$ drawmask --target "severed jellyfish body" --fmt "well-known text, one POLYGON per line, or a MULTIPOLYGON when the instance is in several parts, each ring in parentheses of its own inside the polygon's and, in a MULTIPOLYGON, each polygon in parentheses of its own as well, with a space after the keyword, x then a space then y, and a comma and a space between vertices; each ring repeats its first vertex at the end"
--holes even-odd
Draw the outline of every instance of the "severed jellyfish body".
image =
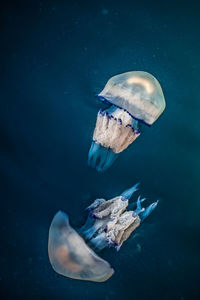
POLYGON ((138 184, 123 193, 119 196, 109 200, 101 199, 97 199, 87 208, 88 216, 86 223, 77 232, 70 226, 68 216, 64 213, 60 211, 54 217, 49 230, 48 251, 50 261, 54 270, 61 275, 75 279, 92 281, 97 282, 102 282, 107 280, 113 275, 114 271, 108 262, 99 257, 93 250, 101 251, 106 247, 114 247, 118 251, 124 242, 128 239, 131 234, 154 209, 157 205, 158 201, 153 203, 145 209, 142 207, 142 203, 145 199, 138 198, 136 202, 129 205, 129 200, 132 195, 137 189, 138 184), (135 211, 131 209, 135 207, 135 211))
POLYGON ((117 75, 109 79, 102 92, 98 95, 99 99, 112 105, 111 107, 105 110, 100 109, 97 116, 96 125, 93 135, 93 141, 88 156, 88 164, 99 171, 104 171, 110 167, 116 159, 118 154, 127 148, 140 134, 139 123, 142 122, 149 126, 153 124, 163 112, 166 106, 164 96, 160 85, 156 78, 147 72, 139 71, 133 71, 117 75))

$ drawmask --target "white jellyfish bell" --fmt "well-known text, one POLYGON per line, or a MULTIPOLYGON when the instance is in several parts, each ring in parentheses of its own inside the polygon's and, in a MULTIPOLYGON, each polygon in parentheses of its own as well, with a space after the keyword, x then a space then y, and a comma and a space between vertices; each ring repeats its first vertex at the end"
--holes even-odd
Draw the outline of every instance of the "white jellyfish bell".
POLYGON ((68 215, 60 211, 54 216, 49 230, 48 249, 49 259, 54 271, 64 276, 75 279, 97 282, 103 282, 107 280, 114 274, 114 270, 109 263, 96 254, 95 251, 100 251, 107 247, 114 247, 118 252, 123 244, 129 237, 132 233, 156 207, 159 201, 154 202, 145 208, 141 206, 144 200, 139 197, 136 202, 129 204, 129 200, 133 194, 138 190, 138 183, 124 192, 120 195, 109 200, 101 199, 96 199, 87 209, 88 216, 85 224, 77 231, 70 226, 68 215))
POLYGON ((105 281, 112 276, 114 272, 109 263, 102 259, 86 244, 84 240, 70 225, 68 216, 63 212, 59 211, 54 217, 49 230, 48 252, 51 265, 56 272, 64 276, 74 279, 85 280, 99 282, 105 281))
POLYGON ((104 171, 112 165, 118 154, 127 148, 140 134, 139 123, 142 122, 149 126, 150 126, 157 120, 164 110, 166 105, 163 93, 160 85, 157 79, 152 75, 146 72, 140 71, 133 71, 117 75, 109 79, 102 92, 98 95, 99 99, 112 105, 111 107, 103 111, 102 109, 98 112, 95 129, 93 135, 93 141, 88 156, 88 164, 99 171, 104 171))

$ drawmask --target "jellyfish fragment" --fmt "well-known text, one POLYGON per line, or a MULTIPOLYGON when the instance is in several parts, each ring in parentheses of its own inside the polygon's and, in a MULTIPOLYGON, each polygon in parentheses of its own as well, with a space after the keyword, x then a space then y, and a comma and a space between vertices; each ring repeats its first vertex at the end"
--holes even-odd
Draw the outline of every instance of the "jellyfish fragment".
POLYGON ((114 76, 110 79, 102 91, 98 96, 101 101, 109 103, 111 107, 105 110, 100 109, 97 115, 96 125, 94 131, 92 144, 89 151, 88 158, 88 164, 99 171, 104 171, 112 165, 119 153, 126 149, 140 134, 139 124, 142 122, 149 126, 155 122, 165 109, 165 99, 160 85, 156 78, 147 72, 139 71, 133 71, 114 76))
POLYGON ((136 202, 131 203, 131 207, 136 209, 129 209, 129 200, 133 194, 137 191, 138 183, 136 185, 122 193, 122 194, 109 200, 101 199, 96 199, 87 209, 88 216, 86 222, 77 232, 70 226, 68 216, 60 210, 54 217, 49 230, 48 251, 50 262, 54 270, 58 273, 64 276, 75 279, 92 281, 97 282, 102 282, 107 280, 113 275, 114 271, 110 264, 94 252, 100 251, 106 248, 114 247, 118 251, 126 240, 129 238, 132 233, 150 213, 154 210, 159 201, 153 203, 146 208, 142 207, 143 199, 139 196, 136 202))

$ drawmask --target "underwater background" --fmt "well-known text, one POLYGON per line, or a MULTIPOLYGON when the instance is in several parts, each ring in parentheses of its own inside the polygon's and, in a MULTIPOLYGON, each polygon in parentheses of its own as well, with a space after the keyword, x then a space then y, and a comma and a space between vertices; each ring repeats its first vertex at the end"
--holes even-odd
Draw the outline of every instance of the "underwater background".
POLYGON ((199 299, 200 239, 200 87, 200 7, 197 2, 171 1, 62 1, 36 1, 8 1, 1 5, 1 48, 0 127, 1 215, 0 219, 1 235, 0 275, 1 299, 150 299, 199 299), (47 251, 48 231, 54 214, 61 209, 69 214, 72 226, 76 228, 84 222, 85 214, 84 209, 97 197, 110 199, 140 181, 140 193, 148 198, 149 203, 160 199, 158 207, 122 247, 119 253, 109 248, 100 255, 108 260, 115 269, 115 273, 106 283, 95 283, 73 280, 56 274, 49 263, 47 251), (98 109, 102 106, 94 96, 100 92, 109 78, 114 75, 133 70, 143 70, 151 73, 161 82, 167 105, 163 114, 151 128, 143 126, 143 133, 129 148, 122 153, 112 167, 102 174, 87 166, 87 158, 98 109))

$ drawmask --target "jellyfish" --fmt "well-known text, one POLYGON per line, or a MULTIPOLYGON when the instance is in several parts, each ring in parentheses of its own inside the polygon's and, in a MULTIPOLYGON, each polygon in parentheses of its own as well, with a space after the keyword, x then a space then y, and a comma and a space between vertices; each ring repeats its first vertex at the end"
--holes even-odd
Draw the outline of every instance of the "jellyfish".
POLYGON ((48 248, 49 259, 54 271, 68 278, 97 282, 103 282, 107 280, 114 274, 114 270, 109 263, 97 254, 105 248, 109 248, 114 247, 118 252, 123 244, 129 237, 132 233, 155 208, 159 202, 157 201, 145 208, 141 206, 144 201, 139 195, 136 202, 129 204, 129 200, 133 194, 138 190, 138 183, 136 185, 122 193, 122 194, 109 200, 102 199, 96 199, 86 210, 88 215, 85 224, 77 230, 73 229, 69 222, 69 218, 67 214, 61 211, 56 214, 53 219, 49 229, 48 248))
POLYGON ((160 85, 157 79, 149 73, 141 71, 133 71, 117 75, 109 79, 103 90, 99 93, 98 98, 103 102, 109 103, 110 107, 104 110, 100 109, 97 115, 96 125, 93 134, 93 139, 88 156, 88 165, 102 172, 109 168, 116 159, 120 152, 124 150, 140 136, 140 122, 150 126, 157 120, 164 110, 166 105, 163 93, 160 85))

